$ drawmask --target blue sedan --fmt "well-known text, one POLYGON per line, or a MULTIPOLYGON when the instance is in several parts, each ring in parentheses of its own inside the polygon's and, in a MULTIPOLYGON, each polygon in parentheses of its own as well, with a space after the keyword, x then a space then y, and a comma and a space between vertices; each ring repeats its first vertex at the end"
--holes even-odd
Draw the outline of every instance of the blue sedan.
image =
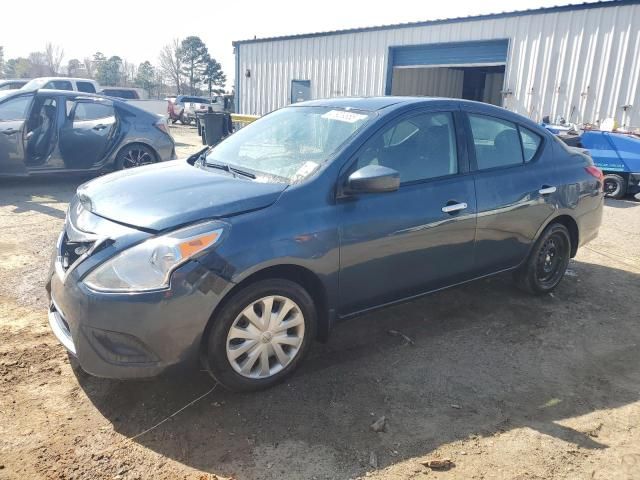
POLYGON ((444 99, 387 97, 309 101, 278 110, 233 134, 216 146, 190 158, 113 173, 80 186, 57 242, 48 285, 51 301, 49 320, 53 332, 86 371, 101 377, 122 378, 152 376, 179 364, 203 365, 223 386, 240 391, 262 389, 283 380, 298 367, 314 339, 325 339, 336 321, 500 272, 512 271, 516 285, 533 294, 548 294, 561 282, 570 258, 599 232, 603 206, 603 176, 590 157, 571 149, 546 130, 524 117, 486 104, 444 99))

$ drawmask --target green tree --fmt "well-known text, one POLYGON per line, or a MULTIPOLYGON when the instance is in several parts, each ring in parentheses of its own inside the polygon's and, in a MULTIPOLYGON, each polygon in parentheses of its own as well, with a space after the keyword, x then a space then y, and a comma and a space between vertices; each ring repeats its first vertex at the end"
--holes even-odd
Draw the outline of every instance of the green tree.
POLYGON ((31 64, 29 59, 22 57, 7 60, 5 66, 5 73, 8 78, 30 78, 31 64))
POLYGON ((67 70, 67 75, 71 77, 75 77, 79 75, 79 74, 83 68, 82 64, 79 60, 74 58, 69 60, 66 70, 67 70))
POLYGON ((221 64, 214 58, 207 56, 204 71, 203 69, 202 80, 208 87, 208 91, 210 98, 212 95, 213 87, 224 87, 226 83, 226 76, 222 70, 221 64))
POLYGON ((135 84, 140 87, 143 88, 151 95, 151 90, 155 83, 155 78, 156 74, 155 70, 153 66, 149 61, 145 61, 140 64, 138 68, 137 73, 135 80, 135 84))
POLYGON ((196 36, 189 36, 182 41, 180 49, 184 75, 188 78, 190 91, 191 94, 195 94, 196 87, 202 77, 202 74, 205 68, 208 57, 208 51, 206 46, 202 40, 196 36))
POLYGON ((122 76, 122 67, 123 63, 121 58, 118 56, 112 56, 107 59, 99 51, 94 57, 94 61, 96 64, 96 78, 101 85, 108 86, 117 86, 120 84, 122 76))

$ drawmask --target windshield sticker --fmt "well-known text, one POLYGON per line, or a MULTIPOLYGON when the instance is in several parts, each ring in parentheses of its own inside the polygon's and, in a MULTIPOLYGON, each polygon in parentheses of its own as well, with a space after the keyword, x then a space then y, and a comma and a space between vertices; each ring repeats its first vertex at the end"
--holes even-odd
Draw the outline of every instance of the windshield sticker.
POLYGON ((368 117, 362 114, 340 110, 332 110, 322 115, 322 118, 350 123, 355 123, 368 117))
POLYGON ((306 161, 295 173, 292 179, 294 182, 299 181, 303 179, 313 173, 319 165, 318 163, 311 161, 306 161))

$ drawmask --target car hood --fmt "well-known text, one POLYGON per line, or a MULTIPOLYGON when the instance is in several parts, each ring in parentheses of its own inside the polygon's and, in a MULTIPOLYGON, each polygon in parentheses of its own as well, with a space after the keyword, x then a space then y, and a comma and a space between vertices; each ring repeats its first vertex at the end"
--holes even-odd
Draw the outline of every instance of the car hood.
POLYGON ((84 184, 78 188, 78 196, 85 205, 90 201, 90 210, 97 215, 124 224, 142 229, 159 231, 205 219, 226 217, 267 207, 276 201, 287 185, 275 183, 262 183, 240 177, 236 178, 223 171, 197 168, 181 159, 118 172, 101 177, 84 184))

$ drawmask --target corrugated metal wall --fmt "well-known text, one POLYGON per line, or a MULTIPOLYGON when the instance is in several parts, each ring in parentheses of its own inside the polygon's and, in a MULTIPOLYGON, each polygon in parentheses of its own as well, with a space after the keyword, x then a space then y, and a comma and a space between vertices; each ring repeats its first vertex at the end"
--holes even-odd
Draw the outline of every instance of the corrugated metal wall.
POLYGON ((291 79, 311 79, 311 98, 384 95, 387 70, 387 56, 389 46, 509 38, 510 48, 505 75, 505 88, 513 93, 504 98, 503 106, 539 121, 543 115, 561 115, 573 122, 591 122, 613 116, 622 124, 640 126, 640 101, 638 87, 640 72, 640 4, 549 12, 511 17, 499 17, 472 21, 318 36, 304 38, 241 43, 237 45, 240 112, 247 114, 263 114, 288 104, 291 79), (625 117, 621 107, 627 104, 634 105, 625 117), (248 69, 251 77, 244 75, 248 69))
POLYGON ((395 68, 393 72, 392 95, 399 94, 417 96, 435 96, 459 98, 462 95, 464 74, 462 70, 456 70, 448 68, 395 68))

